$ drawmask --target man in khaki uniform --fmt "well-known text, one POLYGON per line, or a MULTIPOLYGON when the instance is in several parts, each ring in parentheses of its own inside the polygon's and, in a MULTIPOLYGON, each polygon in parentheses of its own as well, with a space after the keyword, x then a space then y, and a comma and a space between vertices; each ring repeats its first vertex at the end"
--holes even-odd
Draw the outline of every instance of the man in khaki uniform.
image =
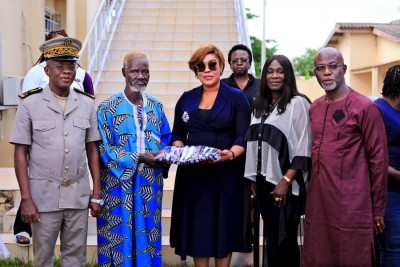
POLYGON ((78 89, 70 90, 70 86, 74 80, 76 74, 78 54, 81 47, 80 41, 69 37, 53 39, 45 42, 40 48, 46 60, 45 72, 49 77, 49 84, 44 88, 37 88, 20 95, 22 100, 18 108, 14 127, 10 142, 15 145, 15 169, 21 192, 21 215, 23 222, 32 223, 34 259, 35 266, 46 267, 53 267, 52 261, 56 241, 59 234, 61 241, 62 266, 84 266, 86 261, 86 246, 88 222, 88 207, 90 207, 92 216, 99 216, 101 200, 99 154, 96 142, 100 139, 93 97, 86 94, 78 89), (88 164, 93 181, 93 192, 91 196, 88 171, 88 164))

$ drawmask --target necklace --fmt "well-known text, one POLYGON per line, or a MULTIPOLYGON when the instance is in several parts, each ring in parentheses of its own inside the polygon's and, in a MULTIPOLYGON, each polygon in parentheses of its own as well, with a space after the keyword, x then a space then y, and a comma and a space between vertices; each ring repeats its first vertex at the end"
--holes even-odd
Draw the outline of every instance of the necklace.
POLYGON ((268 109, 268 113, 271 113, 275 108, 277 104, 277 102, 273 104, 269 104, 268 109))
POLYGON ((268 106, 268 111, 267 113, 269 114, 274 110, 278 103, 280 99, 280 97, 273 103, 271 102, 268 106))
POLYGON ((249 80, 248 77, 245 81, 241 82, 239 80, 235 79, 236 83, 241 87, 242 87, 246 86, 249 80))

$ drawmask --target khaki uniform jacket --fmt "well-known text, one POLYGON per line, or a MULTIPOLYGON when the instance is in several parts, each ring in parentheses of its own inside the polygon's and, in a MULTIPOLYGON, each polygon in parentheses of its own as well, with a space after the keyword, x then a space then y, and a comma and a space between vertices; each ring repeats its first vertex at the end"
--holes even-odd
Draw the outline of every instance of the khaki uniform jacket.
POLYGON ((10 143, 30 145, 29 158, 29 184, 32 197, 40 212, 57 211, 63 209, 87 209, 89 204, 90 188, 85 143, 100 140, 94 102, 92 98, 72 90, 70 91, 64 114, 56 98, 47 85, 41 92, 30 95, 21 101, 17 111, 15 123, 11 138, 10 143))

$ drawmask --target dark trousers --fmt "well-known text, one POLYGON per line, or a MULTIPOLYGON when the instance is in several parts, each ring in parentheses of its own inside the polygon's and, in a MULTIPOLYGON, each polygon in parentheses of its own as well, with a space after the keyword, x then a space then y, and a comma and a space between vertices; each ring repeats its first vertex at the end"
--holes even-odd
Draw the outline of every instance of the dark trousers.
MULTIPOLYGON (((273 196, 270 194, 276 186, 268 182, 264 181, 257 183, 257 187, 261 186, 262 187, 257 189, 257 197, 260 198, 260 212, 263 219, 264 226, 263 229, 263 242, 264 240, 262 266, 275 267, 300 267, 300 251, 297 240, 297 235, 300 218, 291 219, 287 217, 283 220, 281 211, 286 207, 278 207, 274 205, 273 196), (280 227, 284 227, 286 231, 286 238, 279 243, 279 239, 280 227)), ((298 198, 289 194, 286 201, 290 203, 292 207, 296 206, 298 198)))
POLYGON ((21 216, 21 206, 19 206, 15 220, 13 230, 14 228, 14 235, 15 235, 21 232, 26 232, 31 236, 32 236, 32 232, 30 224, 26 223, 23 222, 21 216))

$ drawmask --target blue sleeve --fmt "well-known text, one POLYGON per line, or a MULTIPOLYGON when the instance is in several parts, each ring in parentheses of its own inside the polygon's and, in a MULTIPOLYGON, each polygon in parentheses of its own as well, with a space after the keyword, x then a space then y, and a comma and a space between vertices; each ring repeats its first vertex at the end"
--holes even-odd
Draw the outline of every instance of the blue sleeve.
POLYGON ((160 132, 161 140, 160 149, 163 149, 164 147, 169 145, 171 141, 171 132, 168 120, 167 119, 166 115, 165 115, 163 106, 161 104, 161 115, 160 128, 160 132))
POLYGON ((235 138, 233 144, 234 145, 240 145, 238 146, 246 147, 246 145, 244 139, 245 134, 250 124, 251 114, 251 109, 247 99, 244 93, 243 92, 239 92, 235 97, 235 101, 234 105, 235 109, 235 138))
POLYGON ((172 133, 172 138, 171 143, 175 141, 182 141, 184 144, 186 141, 186 139, 188 132, 186 125, 182 117, 183 117, 183 108, 184 100, 186 93, 184 93, 179 99, 176 105, 175 110, 174 121, 172 133))
MULTIPOLYGON (((127 142, 121 142, 121 144, 117 144, 118 133, 114 129, 113 121, 113 117, 111 113, 107 109, 107 104, 101 104, 98 109, 97 114, 98 123, 99 129, 101 136, 101 140, 99 143, 99 148, 101 160, 104 165, 108 168, 112 175, 116 177, 120 177, 128 169, 134 173, 138 165, 139 154, 136 152, 127 151, 124 146, 127 142)), ((124 137, 119 138, 122 140, 124 137)))

